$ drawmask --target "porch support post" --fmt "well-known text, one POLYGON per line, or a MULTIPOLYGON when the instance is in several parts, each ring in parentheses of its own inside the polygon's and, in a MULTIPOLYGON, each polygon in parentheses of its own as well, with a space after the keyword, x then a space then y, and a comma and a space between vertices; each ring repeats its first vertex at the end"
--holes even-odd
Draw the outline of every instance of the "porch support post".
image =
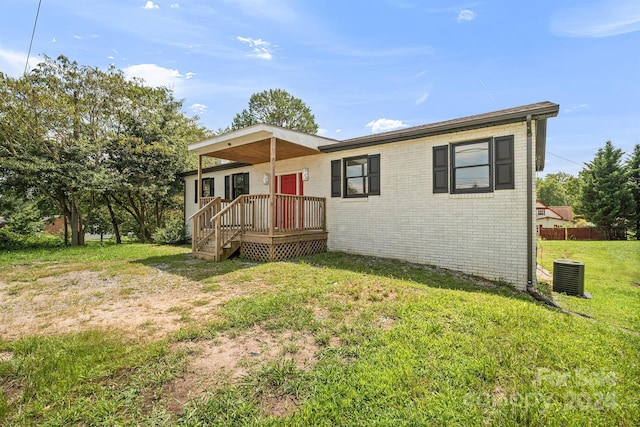
POLYGON ((270 187, 269 210, 270 223, 269 230, 269 236, 273 237, 275 234, 275 227, 276 223, 275 212, 275 202, 276 182, 275 173, 276 151, 276 138, 272 135, 270 142, 270 187))
POLYGON ((200 196, 202 193, 202 187, 201 189, 202 183, 202 155, 198 154, 198 181, 196 187, 195 185, 195 189, 197 193, 196 195, 198 203, 198 209, 201 207, 200 196))

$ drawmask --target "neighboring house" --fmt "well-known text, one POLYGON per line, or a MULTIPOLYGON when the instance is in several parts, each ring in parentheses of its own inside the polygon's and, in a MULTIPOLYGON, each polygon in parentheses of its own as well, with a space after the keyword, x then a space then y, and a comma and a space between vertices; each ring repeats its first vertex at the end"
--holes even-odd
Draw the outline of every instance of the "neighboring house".
POLYGON ((205 155, 233 162, 182 174, 185 181, 185 217, 193 238, 194 256, 222 260, 238 248, 245 257, 261 260, 275 260, 328 250, 391 258, 434 265, 492 279, 504 280, 521 289, 536 282, 535 172, 544 168, 547 119, 558 115, 559 106, 549 101, 504 110, 340 141, 263 124, 256 125, 228 133, 191 145, 189 149, 199 155, 200 166, 205 155))
POLYGON ((540 201, 536 201, 536 225, 538 235, 541 228, 553 228, 570 227, 574 225, 573 213, 571 206, 547 206, 540 201))

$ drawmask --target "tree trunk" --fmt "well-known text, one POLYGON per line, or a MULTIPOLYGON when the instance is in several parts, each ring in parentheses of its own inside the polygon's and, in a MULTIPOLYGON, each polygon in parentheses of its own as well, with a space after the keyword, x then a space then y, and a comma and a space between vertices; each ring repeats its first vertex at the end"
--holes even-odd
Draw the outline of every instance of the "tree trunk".
POLYGON ((72 199, 71 208, 71 246, 80 246, 79 238, 78 215, 76 205, 72 199))
POLYGON ((63 215, 64 229, 64 245, 67 246, 69 245, 69 233, 68 228, 69 224, 69 220, 67 215, 63 215))
POLYGON ((110 216, 112 226, 114 234, 116 240, 116 244, 121 244, 121 237, 118 223, 109 198, 106 194, 104 196, 110 216))

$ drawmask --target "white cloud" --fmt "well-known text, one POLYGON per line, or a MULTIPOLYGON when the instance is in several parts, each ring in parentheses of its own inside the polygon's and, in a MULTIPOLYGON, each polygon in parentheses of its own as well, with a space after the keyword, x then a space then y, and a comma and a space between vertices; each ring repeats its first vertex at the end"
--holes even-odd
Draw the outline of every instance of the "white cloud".
POLYGON ((178 8, 180 7, 179 3, 172 3, 170 6, 170 8, 178 8))
POLYGON ((551 30, 555 35, 570 37, 583 37, 592 38, 605 37, 640 31, 640 2, 636 0, 612 0, 604 2, 585 3, 578 7, 562 9, 557 11, 553 16, 551 23, 551 30))
POLYGON ((337 130, 334 132, 339 133, 343 130, 341 129, 335 129, 337 130))
POLYGON ((415 101, 416 106, 417 105, 420 105, 425 102, 428 98, 430 94, 429 92, 425 92, 422 96, 415 101))
POLYGON ((195 114, 200 115, 204 114, 207 110, 207 106, 203 104, 197 103, 195 103, 190 106, 189 105, 189 110, 195 114))
POLYGON ((149 0, 148 0, 144 6, 142 7, 145 9, 158 9, 159 7, 159 5, 155 4, 153 1, 149 0))
POLYGON ((51 41, 51 43, 56 43, 57 41, 55 37, 53 37, 51 41))
POLYGON ((366 127, 370 127, 372 133, 376 133, 388 131, 405 127, 410 126, 399 120, 397 120, 382 118, 372 121, 371 121, 364 126, 366 127))
POLYGON ((197 74, 193 72, 188 72, 185 74, 185 78, 188 80, 192 78, 197 74))
MULTIPOLYGON (((18 52, 4 49, 0 46, 0 70, 6 74, 13 77, 19 77, 24 73, 27 57, 26 53, 18 52)), ((29 65, 27 70, 34 68, 38 63, 43 62, 39 59, 31 56, 29 60, 29 65)))
POLYGON ((82 36, 77 35, 73 35, 73 38, 76 39, 82 39, 82 36))
POLYGON ((460 11, 457 17, 457 21, 458 23, 467 22, 473 21, 477 16, 476 12, 473 11, 468 9, 465 9, 460 11))
POLYGON ((260 39, 250 39, 252 38, 238 36, 237 40, 248 45, 249 47, 253 49, 253 53, 249 56, 254 56, 262 59, 269 60, 273 59, 272 49, 270 43, 264 40, 260 39))
POLYGON ((319 128, 317 131, 317 135, 321 136, 327 134, 328 130, 325 128, 319 128))
POLYGON ((139 64, 124 68, 123 71, 127 78, 131 78, 136 77, 144 79, 146 85, 155 87, 164 86, 176 89, 180 86, 183 80, 184 76, 180 74, 178 70, 162 67, 155 64, 139 64))
POLYGON ((11 51, 0 48, 0 69, 8 74, 13 76, 17 76, 21 74, 24 70, 26 59, 26 54, 18 53, 20 52, 11 51))
POLYGON ((564 109, 565 114, 566 113, 569 113, 577 111, 586 110, 590 108, 589 104, 583 103, 584 104, 575 105, 564 109))
POLYGON ((106 59, 113 60, 116 58, 114 56, 110 55, 106 57, 108 58, 106 59))

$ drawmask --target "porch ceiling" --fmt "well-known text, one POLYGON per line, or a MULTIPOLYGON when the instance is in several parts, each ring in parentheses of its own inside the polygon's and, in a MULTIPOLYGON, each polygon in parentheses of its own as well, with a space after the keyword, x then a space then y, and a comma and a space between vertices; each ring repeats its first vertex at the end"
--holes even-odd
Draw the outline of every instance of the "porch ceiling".
MULTIPOLYGON (((268 163, 270 160, 270 138, 237 146, 230 146, 227 148, 214 151, 205 155, 234 161, 253 164, 268 163)), ((282 160, 316 154, 320 154, 319 150, 298 145, 282 139, 276 139, 276 160, 282 160)))
POLYGON ((259 124, 215 137, 189 146, 189 151, 194 151, 200 155, 214 157, 244 163, 257 164, 270 162, 270 144, 272 136, 276 138, 276 160, 282 160, 321 153, 317 146, 334 141, 330 139, 265 124, 259 124))

